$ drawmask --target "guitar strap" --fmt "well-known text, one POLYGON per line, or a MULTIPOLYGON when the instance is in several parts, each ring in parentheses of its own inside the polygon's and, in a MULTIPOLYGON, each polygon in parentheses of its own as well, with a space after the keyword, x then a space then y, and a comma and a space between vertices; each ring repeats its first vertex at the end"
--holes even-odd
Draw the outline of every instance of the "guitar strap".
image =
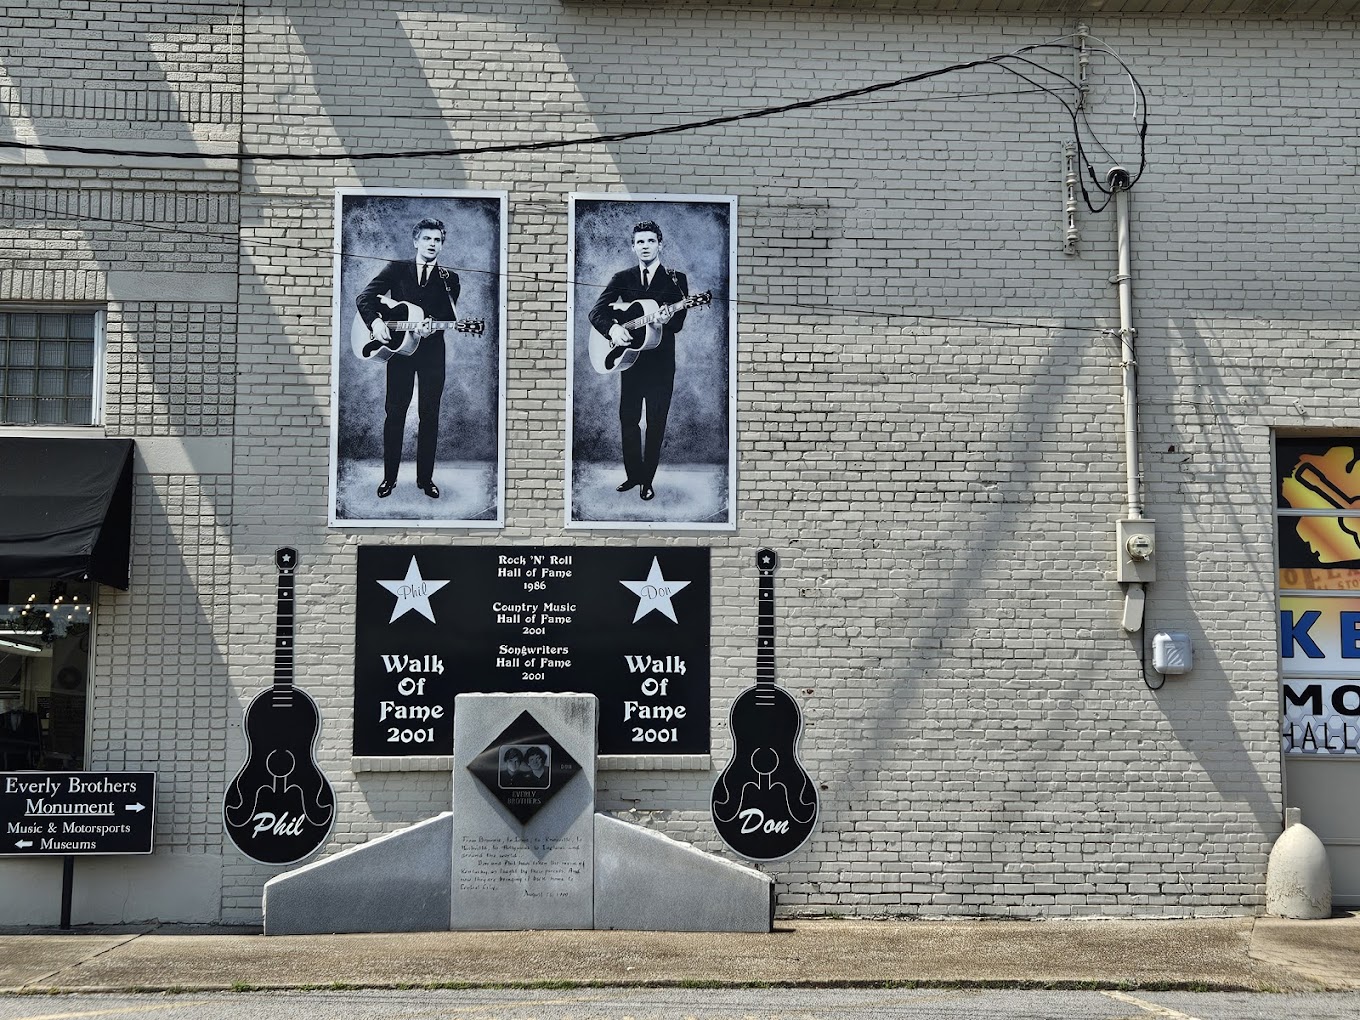
POLYGON ((456 303, 451 292, 449 280, 450 272, 441 266, 438 270, 439 277, 449 299, 449 303, 455 319, 457 319, 456 303))

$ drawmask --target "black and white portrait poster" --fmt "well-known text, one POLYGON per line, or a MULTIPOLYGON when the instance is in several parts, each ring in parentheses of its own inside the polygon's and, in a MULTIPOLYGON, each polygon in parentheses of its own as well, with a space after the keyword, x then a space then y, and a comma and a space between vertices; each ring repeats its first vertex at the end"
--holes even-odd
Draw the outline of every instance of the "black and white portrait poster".
POLYGON ((569 198, 569 268, 566 512, 567 527, 729 530, 735 528, 736 444, 735 197, 710 196, 573 194, 569 198))
POLYGON ((335 202, 331 486, 330 524, 335 527, 421 526, 440 527, 494 527, 503 523, 506 212, 505 192, 337 189, 335 202))

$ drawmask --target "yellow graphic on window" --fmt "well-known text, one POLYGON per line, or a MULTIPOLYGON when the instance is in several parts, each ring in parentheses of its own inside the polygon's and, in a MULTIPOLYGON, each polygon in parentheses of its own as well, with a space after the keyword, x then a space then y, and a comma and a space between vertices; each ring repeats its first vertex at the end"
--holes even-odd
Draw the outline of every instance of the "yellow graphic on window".
MULTIPOLYGON (((1353 445, 1333 446, 1321 454, 1301 454, 1282 482, 1281 494, 1289 507, 1302 510, 1329 510, 1360 511, 1360 456, 1353 445)), ((1360 560, 1360 517, 1301 517, 1294 522, 1299 536, 1308 546, 1320 564, 1345 563, 1360 560)))

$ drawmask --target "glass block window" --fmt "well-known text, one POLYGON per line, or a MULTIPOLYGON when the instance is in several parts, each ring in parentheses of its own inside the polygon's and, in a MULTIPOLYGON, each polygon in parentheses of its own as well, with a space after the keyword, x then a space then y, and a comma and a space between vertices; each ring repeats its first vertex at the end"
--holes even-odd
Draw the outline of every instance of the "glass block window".
POLYGON ((56 311, 0 307, 0 425, 89 425, 97 423, 95 379, 101 333, 100 312, 92 309, 56 311))

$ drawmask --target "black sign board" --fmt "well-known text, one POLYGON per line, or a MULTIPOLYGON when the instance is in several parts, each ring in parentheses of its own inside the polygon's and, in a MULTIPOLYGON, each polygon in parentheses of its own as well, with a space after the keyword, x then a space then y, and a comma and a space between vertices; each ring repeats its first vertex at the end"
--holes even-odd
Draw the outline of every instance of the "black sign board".
POLYGON ((599 748, 602 754, 701 754, 710 750, 709 698, 709 552, 700 548, 366 546, 358 549, 355 654, 354 754, 372 756, 451 755, 454 696, 467 692, 579 692, 595 694, 600 699, 599 748))
POLYGON ((226 834, 243 854, 262 864, 294 864, 325 846, 335 817, 335 800, 332 788, 316 762, 315 746, 321 723, 318 707, 309 695, 294 684, 296 550, 286 546, 275 553, 278 573, 274 685, 254 696, 245 713, 244 726, 250 750, 246 760, 228 788, 223 803, 223 817, 226 834))
POLYGON ((148 854, 152 852, 156 777, 154 773, 108 772, 48 772, 26 771, 0 773, 0 855, 27 856, 64 856, 112 854, 148 854))
POLYGON ((524 711, 499 736, 468 764, 467 768, 520 823, 525 823, 552 799, 580 769, 580 765, 537 721, 529 712, 524 711))
POLYGON ((793 854, 808 840, 815 826, 819 809, 816 785, 798 760, 797 745, 803 722, 801 708, 794 697, 776 683, 774 577, 779 560, 773 550, 761 549, 756 558, 759 580, 756 683, 740 694, 731 706, 730 725, 733 741, 732 759, 715 783, 711 804, 713 822, 722 840, 739 855, 758 861, 775 861, 793 854))

